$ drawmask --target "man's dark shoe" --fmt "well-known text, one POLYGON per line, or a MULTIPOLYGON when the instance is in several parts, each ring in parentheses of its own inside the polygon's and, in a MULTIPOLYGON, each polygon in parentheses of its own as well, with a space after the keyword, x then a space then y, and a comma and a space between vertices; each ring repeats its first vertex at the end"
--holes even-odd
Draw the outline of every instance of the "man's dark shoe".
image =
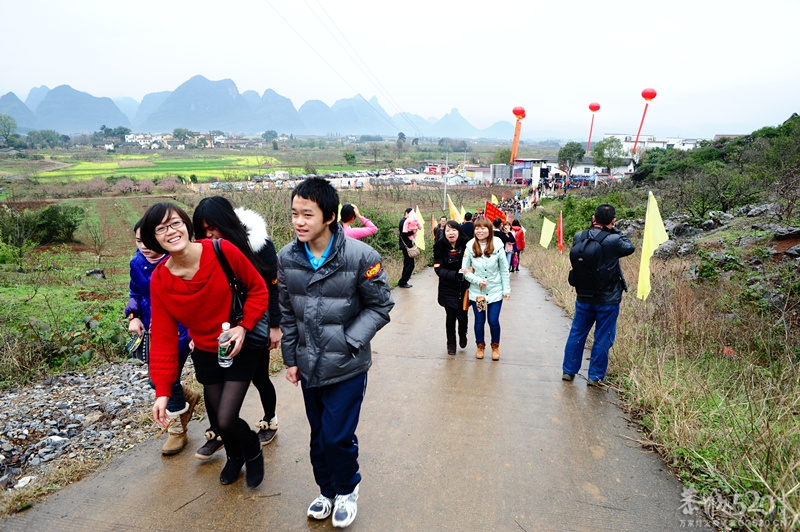
POLYGON ((461 348, 466 348, 467 346, 467 336, 466 332, 464 333, 459 334, 459 344, 461 348))
POLYGON ((402 284, 398 284, 398 287, 405 288, 412 288, 412 285, 408 284, 409 283, 406 283, 402 284))
POLYGON ((565 381, 573 381, 574 377, 574 374, 563 373, 562 376, 562 380, 565 381))
POLYGON ((587 386, 596 387, 600 387, 604 384, 602 380, 599 380, 587 379, 587 386))

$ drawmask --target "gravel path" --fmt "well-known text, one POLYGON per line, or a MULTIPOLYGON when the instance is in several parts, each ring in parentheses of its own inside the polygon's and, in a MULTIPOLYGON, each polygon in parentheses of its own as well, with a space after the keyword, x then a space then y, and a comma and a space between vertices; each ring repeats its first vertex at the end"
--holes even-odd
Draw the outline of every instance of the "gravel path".
MULTIPOLYGON (((128 449, 139 442, 158 433, 158 428, 149 416, 154 394, 148 383, 147 368, 137 360, 104 365, 92 371, 64 373, 50 377, 38 384, 22 386, 0 393, 0 486, 5 490, 19 489, 28 485, 36 486, 37 480, 44 479, 49 468, 93 462, 98 464, 128 449)), ((184 375, 185 380, 192 379, 194 372, 189 360, 184 375)))

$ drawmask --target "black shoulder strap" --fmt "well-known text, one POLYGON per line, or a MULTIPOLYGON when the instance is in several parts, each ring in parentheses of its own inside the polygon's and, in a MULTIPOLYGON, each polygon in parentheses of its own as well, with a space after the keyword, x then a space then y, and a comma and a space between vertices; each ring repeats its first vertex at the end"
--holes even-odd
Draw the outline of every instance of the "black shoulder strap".
POLYGON ((591 236, 591 232, 587 231, 587 236, 592 239, 596 241, 599 244, 601 244, 605 238, 609 236, 611 233, 604 231, 601 230, 599 235, 596 238, 591 236))
POLYGON ((221 248, 220 239, 213 239, 212 241, 214 250, 218 260, 226 275, 228 282, 231 287, 235 287, 237 279, 221 248))

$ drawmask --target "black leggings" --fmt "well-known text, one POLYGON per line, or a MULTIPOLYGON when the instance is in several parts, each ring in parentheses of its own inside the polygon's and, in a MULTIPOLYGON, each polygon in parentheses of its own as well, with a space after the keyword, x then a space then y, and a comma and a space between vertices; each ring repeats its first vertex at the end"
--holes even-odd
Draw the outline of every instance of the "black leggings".
POLYGON ((446 335, 448 343, 456 344, 456 322, 458 322, 458 334, 466 336, 468 328, 468 312, 460 307, 445 307, 446 315, 446 335))
POLYGON ((275 415, 277 399, 275 388, 270 378, 269 365, 270 362, 268 349, 265 348, 259 359, 252 381, 259 393, 264 413, 264 421, 270 421, 275 415))

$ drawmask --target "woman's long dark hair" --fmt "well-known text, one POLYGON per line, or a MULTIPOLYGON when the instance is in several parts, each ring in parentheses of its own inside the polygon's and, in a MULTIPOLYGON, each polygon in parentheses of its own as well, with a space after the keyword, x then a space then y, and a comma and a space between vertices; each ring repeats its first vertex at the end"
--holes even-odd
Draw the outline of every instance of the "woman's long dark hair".
POLYGON ((267 268, 263 261, 254 253, 250 245, 246 228, 240 221, 231 204, 224 196, 212 196, 203 199, 198 204, 193 214, 193 223, 196 240, 206 238, 203 222, 209 227, 218 229, 224 238, 234 244, 256 268, 262 276, 266 276, 267 268))
POLYGON ((489 232, 485 249, 482 251, 477 237, 474 238, 472 249, 474 257, 480 257, 482 254, 487 257, 491 256, 494 251, 494 225, 486 218, 480 218, 474 222, 474 228, 482 227, 486 227, 489 232))

